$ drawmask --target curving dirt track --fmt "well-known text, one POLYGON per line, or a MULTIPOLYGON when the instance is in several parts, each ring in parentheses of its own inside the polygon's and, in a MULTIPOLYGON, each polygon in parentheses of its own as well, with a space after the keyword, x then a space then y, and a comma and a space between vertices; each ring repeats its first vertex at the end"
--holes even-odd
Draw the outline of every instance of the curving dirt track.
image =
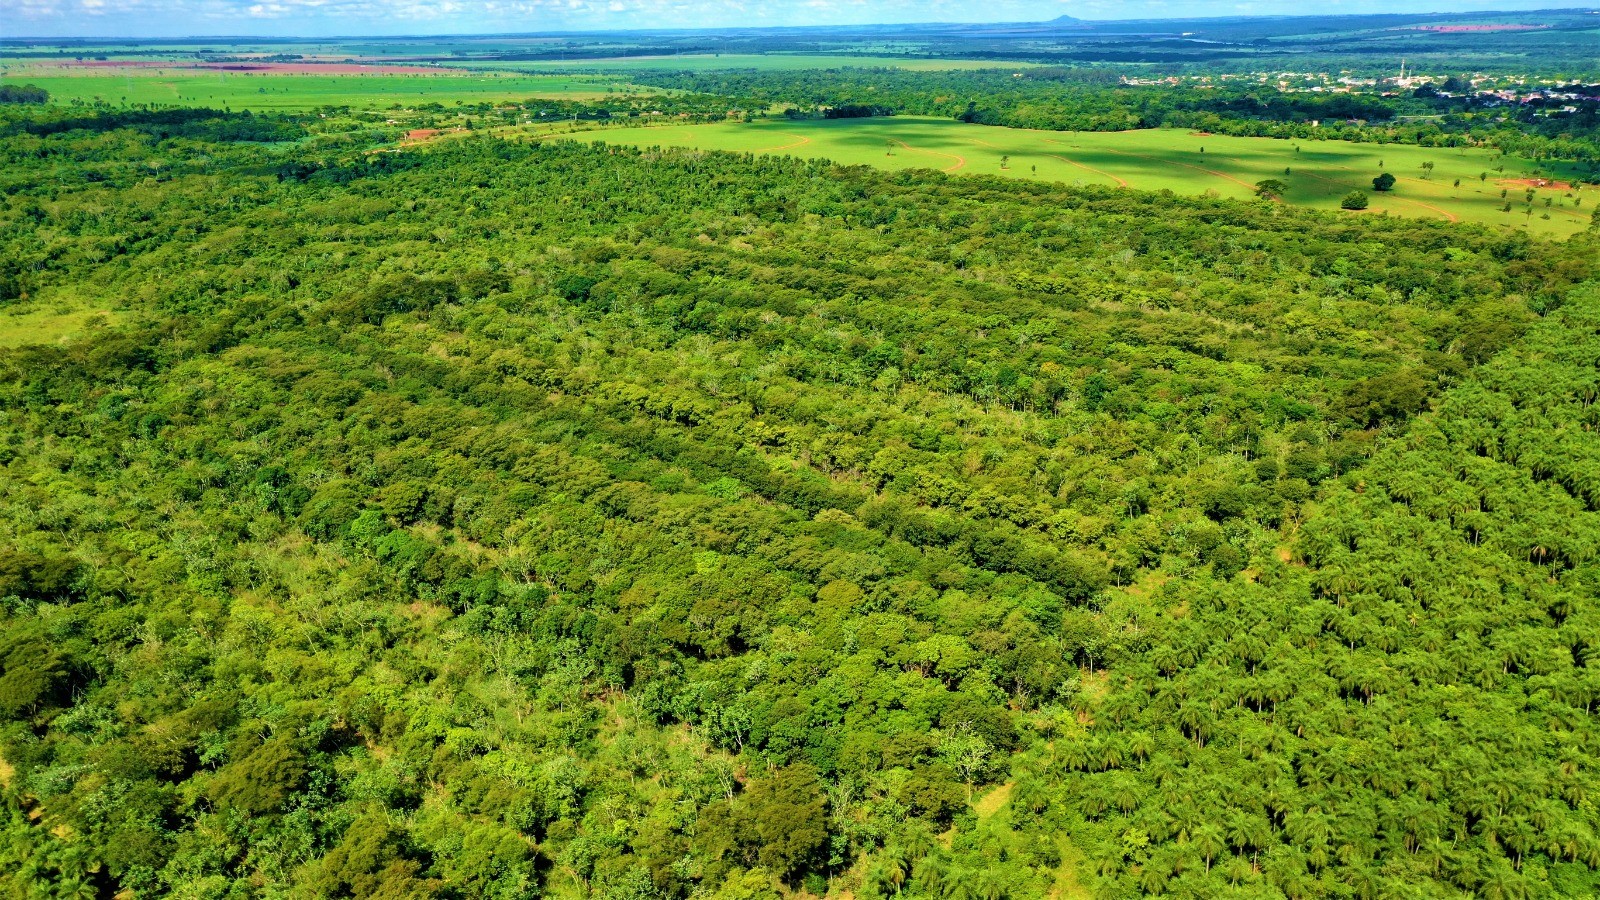
MULTIPOLYGON (((1392 200, 1426 209, 1442 216, 1448 221, 1453 223, 1460 221, 1458 216, 1444 209, 1422 202, 1388 194, 1386 199, 1392 200)), ((1348 186, 1336 181, 1310 172, 1304 172, 1306 176, 1343 188, 1348 186)), ((1353 171, 1350 167, 1341 166, 1337 168, 1353 171)))
POLYGON ((1140 158, 1163 164, 1182 166, 1233 182, 1252 191, 1256 191, 1256 186, 1228 174, 1189 163, 1142 154, 1108 148, 1103 148, 1108 152, 1140 158))
POLYGON ((954 172, 964 167, 967 163, 965 157, 955 154, 923 149, 911 146, 903 140, 895 139, 895 142, 904 148, 913 152, 933 155, 955 160, 954 164, 941 170, 947 173, 954 172))
POLYGON ((797 135, 787 132, 777 132, 786 136, 797 138, 795 141, 788 143, 771 147, 762 148, 751 151, 753 153, 768 153, 790 149, 811 143, 811 138, 803 135, 797 135))
MULTIPOLYGON (((1130 188, 1129 182, 1122 178, 1113 174, 1087 165, 1064 156, 1053 154, 1046 154, 1052 157, 1087 171, 1113 179, 1120 188, 1130 188)), ((1066 146, 1064 142, 1045 138, 1045 142, 1066 146)))

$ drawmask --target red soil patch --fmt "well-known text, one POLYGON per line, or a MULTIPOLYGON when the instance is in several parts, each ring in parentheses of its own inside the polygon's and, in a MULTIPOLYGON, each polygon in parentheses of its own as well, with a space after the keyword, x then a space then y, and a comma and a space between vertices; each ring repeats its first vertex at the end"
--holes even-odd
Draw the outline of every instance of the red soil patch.
POLYGON ((1416 26, 1415 30, 1439 33, 1501 32, 1510 31, 1540 30, 1550 26, 1535 24, 1481 24, 1477 25, 1424 25, 1416 26))
POLYGON ((1517 179, 1498 179, 1496 184, 1506 187, 1529 188, 1539 188, 1555 190, 1569 190, 1573 187, 1570 183, 1549 179, 1540 179, 1521 178, 1517 179))
POLYGON ((1193 131, 1189 133, 1192 136, 1197 136, 1201 137, 1208 136, 1212 136, 1213 133, 1206 131, 1193 131))
POLYGON ((406 133, 405 140, 412 141, 420 141, 427 140, 436 136, 441 133, 441 129, 414 129, 406 133))
POLYGON ((389 75, 421 74, 454 76, 467 73, 441 68, 387 64, 369 65, 346 63, 301 62, 200 62, 101 60, 85 60, 59 63, 64 68, 195 70, 256 73, 261 74, 328 75, 352 75, 356 74, 389 75))

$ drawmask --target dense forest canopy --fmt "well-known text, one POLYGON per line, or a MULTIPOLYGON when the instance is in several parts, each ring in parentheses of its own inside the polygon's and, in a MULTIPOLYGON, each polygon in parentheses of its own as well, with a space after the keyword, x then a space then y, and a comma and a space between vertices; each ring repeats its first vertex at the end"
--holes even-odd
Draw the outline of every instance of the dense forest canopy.
POLYGON ((69 340, 8 340, 0 368, 0 885, 11 894, 354 897, 856 898, 1582 896, 1600 892, 1597 636, 1600 632, 1599 232, 1555 244, 1482 228, 1147 193, 726 154, 464 137, 401 149, 361 122, 234 113, 44 109, 0 113, 0 318, 82 324, 69 340))
POLYGON ((49 98, 48 92, 32 84, 19 85, 5 84, 0 86, 0 103, 9 104, 43 104, 48 102, 49 98))

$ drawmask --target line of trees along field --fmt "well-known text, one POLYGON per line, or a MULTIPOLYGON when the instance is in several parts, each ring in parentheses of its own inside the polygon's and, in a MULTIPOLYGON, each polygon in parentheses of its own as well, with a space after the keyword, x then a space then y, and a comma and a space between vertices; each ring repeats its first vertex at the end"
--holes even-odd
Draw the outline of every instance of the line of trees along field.
POLYGON ((1348 220, 1276 207, 742 156, 467 140, 381 157, 214 142, 198 127, 181 135, 122 127, 3 138, 0 299, 6 315, 109 303, 117 318, 77 340, 0 352, 0 786, 0 884, 13 891, 327 896, 771 897, 794 888, 878 897, 1037 897, 1072 881, 1103 896, 1590 895, 1596 890, 1595 582, 1596 239, 1558 243, 1410 220, 1348 220))
POLYGON ((880 106, 899 113, 959 118, 981 124, 1048 130, 1119 131, 1141 128, 1176 127, 1233 135, 1416 144, 1439 147, 1488 146, 1532 159, 1557 158, 1600 163, 1600 104, 1593 100, 1560 102, 1577 110, 1549 116, 1539 104, 1490 107, 1463 97, 1422 96, 1386 97, 1369 94, 1282 92, 1270 86, 1118 86, 1115 72, 1104 69, 1042 69, 917 72, 890 69, 842 68, 777 73, 757 71, 646 73, 637 80, 657 86, 741 98, 756 108, 787 103, 801 109, 842 106, 880 106), (1426 121, 1401 121, 1397 116, 1423 116, 1426 121))

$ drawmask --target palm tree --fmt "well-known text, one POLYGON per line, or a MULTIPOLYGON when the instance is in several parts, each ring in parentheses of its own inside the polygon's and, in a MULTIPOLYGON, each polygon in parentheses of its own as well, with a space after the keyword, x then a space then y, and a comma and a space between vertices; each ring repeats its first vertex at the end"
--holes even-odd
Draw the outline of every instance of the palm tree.
POLYGON ((1196 851, 1201 855, 1205 865, 1205 871, 1209 874, 1214 858, 1226 849, 1226 837, 1222 829, 1214 822, 1208 822, 1195 830, 1191 839, 1196 851))
POLYGON ((1526 880, 1507 865, 1504 859, 1496 859, 1491 864, 1478 890, 1478 894, 1486 900, 1522 900, 1530 896, 1526 880))
POLYGON ((870 877, 878 886, 881 891, 888 894, 898 894, 906 881, 907 874, 902 858, 891 848, 886 848, 885 853, 873 869, 870 877))
POLYGON ((984 869, 978 877, 976 889, 979 900, 1006 900, 1009 896, 1009 886, 1000 870, 996 867, 991 866, 984 869))
POLYGON ((947 900, 983 900, 979 892, 976 873, 968 869, 962 869, 951 872, 944 884, 943 897, 947 900))

